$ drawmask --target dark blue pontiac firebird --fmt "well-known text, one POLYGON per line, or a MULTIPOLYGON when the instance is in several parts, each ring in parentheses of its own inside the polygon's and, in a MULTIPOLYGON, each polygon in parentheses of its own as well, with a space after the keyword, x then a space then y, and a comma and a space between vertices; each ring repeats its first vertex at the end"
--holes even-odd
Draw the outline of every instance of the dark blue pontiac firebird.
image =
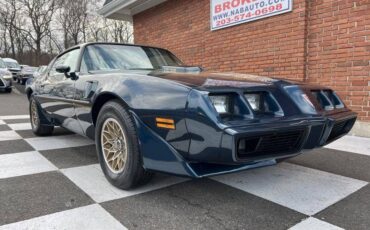
POLYGON ((50 64, 47 71, 28 85, 26 90, 30 103, 29 108, 33 132, 38 135, 51 135, 55 126, 60 126, 95 140, 101 167, 107 178, 113 185, 123 189, 128 189, 146 182, 155 171, 196 178, 232 172, 257 167, 271 165, 310 149, 322 146, 348 133, 356 121, 356 114, 348 109, 337 95, 329 88, 258 76, 241 74, 208 72, 196 67, 185 66, 179 59, 167 50, 152 47, 109 43, 88 43, 71 48, 58 55, 50 64))

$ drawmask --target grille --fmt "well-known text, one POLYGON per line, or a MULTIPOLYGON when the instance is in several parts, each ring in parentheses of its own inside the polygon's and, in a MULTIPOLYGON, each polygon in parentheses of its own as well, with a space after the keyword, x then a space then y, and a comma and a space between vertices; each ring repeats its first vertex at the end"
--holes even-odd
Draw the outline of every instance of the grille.
POLYGON ((298 151, 301 147, 305 132, 304 130, 293 130, 295 131, 290 131, 270 133, 258 136, 243 138, 239 140, 238 145, 238 157, 241 158, 257 157, 260 156, 282 154, 289 154, 298 151))
POLYGON ((346 120, 337 122, 335 123, 327 140, 327 142, 328 142, 332 141, 341 136, 349 132, 353 125, 356 119, 354 118, 352 119, 346 120))

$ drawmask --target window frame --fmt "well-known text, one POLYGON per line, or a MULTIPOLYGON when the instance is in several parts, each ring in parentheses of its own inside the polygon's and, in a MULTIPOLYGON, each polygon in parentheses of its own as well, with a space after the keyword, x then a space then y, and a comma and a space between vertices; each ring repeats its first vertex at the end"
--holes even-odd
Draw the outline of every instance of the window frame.
POLYGON ((71 52, 78 50, 79 50, 78 59, 77 57, 76 63, 76 67, 74 72, 79 72, 80 65, 81 51, 81 47, 79 46, 77 47, 73 47, 69 49, 66 50, 53 59, 53 60, 48 66, 46 69, 47 75, 47 79, 52 79, 54 76, 62 74, 60 73, 53 73, 53 69, 56 67, 55 65, 58 60, 65 55, 67 55, 71 52))
POLYGON ((78 64, 76 68, 76 72, 80 72, 78 73, 83 75, 88 74, 93 74, 88 71, 90 70, 82 71, 81 72, 81 68, 84 55, 86 51, 89 46, 100 45, 110 45, 125 46, 140 47, 144 48, 143 47, 149 48, 158 49, 162 51, 165 51, 173 55, 175 59, 177 59, 178 62, 184 64, 184 62, 178 57, 173 53, 166 49, 157 47, 147 46, 143 46, 131 44, 112 43, 106 42, 99 42, 95 43, 89 43, 84 45, 80 47, 81 49, 81 51, 78 64))

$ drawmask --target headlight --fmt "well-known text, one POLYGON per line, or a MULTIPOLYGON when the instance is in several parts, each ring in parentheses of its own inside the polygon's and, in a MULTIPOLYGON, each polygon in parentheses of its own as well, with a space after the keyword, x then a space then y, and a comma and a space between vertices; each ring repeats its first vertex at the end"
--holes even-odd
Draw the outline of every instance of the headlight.
POLYGON ((12 78, 12 74, 10 73, 6 73, 2 76, 4 80, 11 80, 12 78))
POLYGON ((245 94, 245 97, 250 105, 254 111, 260 111, 261 109, 261 94, 245 94))
POLYGON ((299 86, 293 85, 291 86, 285 86, 284 88, 288 94, 289 96, 301 110, 303 113, 308 114, 317 114, 316 110, 314 105, 306 94, 301 90, 299 86))
POLYGON ((276 116, 284 116, 284 112, 275 98, 272 94, 266 91, 260 91, 258 92, 249 92, 244 94, 245 98, 252 109, 256 114, 273 114, 276 116))
POLYGON ((211 95, 209 97, 214 107, 219 114, 223 114, 230 113, 230 97, 226 95, 211 95))

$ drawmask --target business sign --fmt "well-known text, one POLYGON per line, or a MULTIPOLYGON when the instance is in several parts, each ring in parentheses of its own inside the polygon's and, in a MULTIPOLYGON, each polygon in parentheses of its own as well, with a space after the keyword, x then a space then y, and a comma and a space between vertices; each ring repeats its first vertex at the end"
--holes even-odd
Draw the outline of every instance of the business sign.
POLYGON ((292 11, 292 0, 211 0, 211 30, 215 30, 239 24, 277 15, 292 11))

